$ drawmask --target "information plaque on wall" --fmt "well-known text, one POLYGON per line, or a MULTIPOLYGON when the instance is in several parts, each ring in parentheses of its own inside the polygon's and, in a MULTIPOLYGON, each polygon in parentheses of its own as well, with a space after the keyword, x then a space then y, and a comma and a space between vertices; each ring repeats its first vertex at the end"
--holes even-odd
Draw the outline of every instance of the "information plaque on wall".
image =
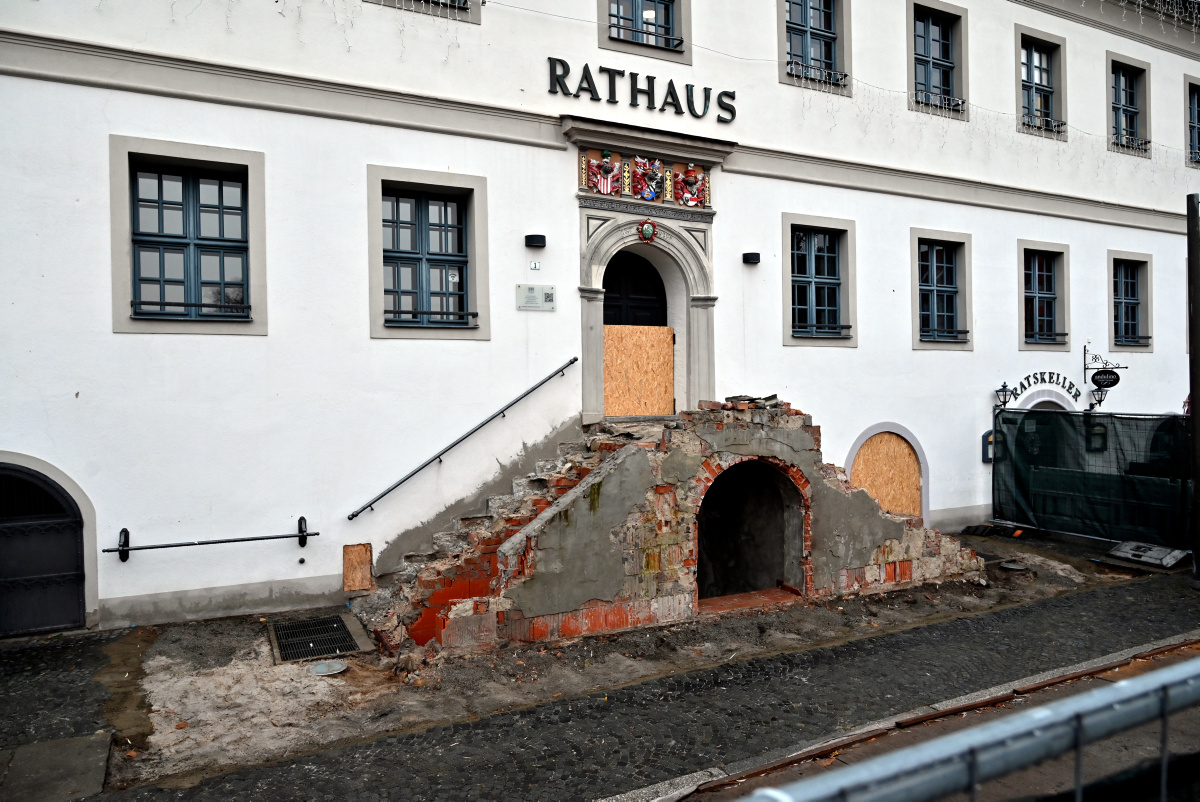
POLYGON ((555 285, 518 284, 516 288, 516 303, 518 311, 555 311, 555 285))

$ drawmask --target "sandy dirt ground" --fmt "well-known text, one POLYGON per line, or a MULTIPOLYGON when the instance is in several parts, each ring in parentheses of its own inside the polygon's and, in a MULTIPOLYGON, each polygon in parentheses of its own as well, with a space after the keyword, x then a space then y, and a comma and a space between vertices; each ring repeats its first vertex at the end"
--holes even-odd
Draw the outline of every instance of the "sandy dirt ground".
POLYGON ((125 717, 133 734, 110 759, 108 788, 122 788, 150 781, 181 788, 239 766, 259 764, 391 732, 409 732, 464 719, 612 689, 648 679, 757 656, 799 651, 1034 601, 1051 596, 1132 579, 1132 574, 1028 542, 964 539, 991 559, 985 577, 977 582, 951 581, 871 596, 843 598, 813 605, 800 601, 769 611, 743 612, 650 629, 538 645, 512 644, 496 652, 393 659, 374 654, 355 655, 344 674, 322 678, 306 673, 307 663, 274 664, 267 635, 267 621, 314 617, 314 610, 285 616, 252 616, 141 629, 130 635, 130 652, 141 659, 135 674, 143 693, 125 695, 125 717), (1026 570, 1001 569, 1001 560, 1018 560, 1026 570))

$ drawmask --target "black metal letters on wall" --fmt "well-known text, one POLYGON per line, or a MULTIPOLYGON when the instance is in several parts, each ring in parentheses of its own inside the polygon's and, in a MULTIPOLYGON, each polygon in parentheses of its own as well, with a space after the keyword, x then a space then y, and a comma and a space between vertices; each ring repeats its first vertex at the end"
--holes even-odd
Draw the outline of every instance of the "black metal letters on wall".
MULTIPOLYGON (((628 77, 630 107, 644 107, 650 111, 666 112, 669 108, 676 115, 688 113, 695 118, 702 119, 709 113, 713 91, 709 86, 699 90, 692 84, 684 85, 683 97, 671 79, 660 95, 656 91, 657 76, 629 72, 628 77), (656 101, 660 96, 661 102, 656 105, 656 101)), ((618 96, 618 79, 626 77, 626 71, 602 66, 595 71, 603 76, 599 86, 589 65, 585 62, 573 92, 567 79, 571 74, 571 67, 564 59, 549 57, 549 93, 578 98, 585 94, 594 102, 620 103, 618 96)), ((720 111, 717 117, 719 123, 732 123, 736 116, 736 92, 727 90, 717 93, 716 104, 720 111)))

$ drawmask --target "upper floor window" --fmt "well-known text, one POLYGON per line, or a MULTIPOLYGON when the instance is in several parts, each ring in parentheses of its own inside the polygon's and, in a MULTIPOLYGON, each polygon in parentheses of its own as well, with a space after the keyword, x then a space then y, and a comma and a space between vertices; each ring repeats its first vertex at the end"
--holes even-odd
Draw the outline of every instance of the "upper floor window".
POLYGON ((674 0, 609 0, 609 34, 611 38, 624 40, 677 51, 682 48, 683 38, 677 34, 677 14, 674 0))
POLYGON ((1022 101, 1022 124, 1030 127, 1058 131, 1067 125, 1061 119, 1061 114, 1056 109, 1054 70, 1054 54, 1052 48, 1039 42, 1026 40, 1021 47, 1022 101))
POLYGON ((1200 87, 1189 85, 1188 118, 1188 137, 1189 159, 1192 163, 1200 162, 1200 87))
POLYGON ((914 100, 919 103, 960 110, 965 106, 965 101, 955 95, 955 55, 954 30, 957 22, 953 17, 917 6, 914 11, 914 100))
POLYGON ((1147 345, 1150 339, 1149 335, 1143 335, 1141 281, 1144 264, 1124 259, 1116 259, 1113 263, 1114 337, 1114 343, 1120 345, 1147 345))
POLYGON ((132 161, 130 169, 132 208, 131 226, 133 259, 132 316, 139 317, 209 320, 248 320, 250 316, 246 173, 244 168, 215 166, 205 169, 132 161))
POLYGON ((382 202, 383 286, 385 297, 384 313, 386 324, 394 326, 469 326, 478 313, 468 312, 468 258, 465 204, 462 199, 409 192, 389 192, 385 189, 382 202))
POLYGON ((844 337, 851 326, 842 323, 842 275, 840 253, 841 232, 828 230, 793 227, 792 232, 791 277, 792 313, 792 336, 797 337, 844 337))
POLYGON ((1033 343, 1059 343, 1067 334, 1057 330, 1060 317, 1058 303, 1056 264, 1059 255, 1050 252, 1029 250, 1025 254, 1024 279, 1025 313, 1025 341, 1033 343))
POLYGON ((964 342, 969 331, 959 328, 959 282, 957 260, 959 243, 921 240, 918 245, 919 323, 921 340, 964 342))
POLYGON ((837 71, 838 61, 837 47, 838 41, 836 0, 786 0, 787 67, 789 75, 828 83, 841 84, 847 80, 846 73, 837 71))
POLYGON ((1148 150, 1149 142, 1142 136, 1141 105, 1140 100, 1142 71, 1133 67, 1113 62, 1111 75, 1112 81, 1112 144, 1141 151, 1148 150))

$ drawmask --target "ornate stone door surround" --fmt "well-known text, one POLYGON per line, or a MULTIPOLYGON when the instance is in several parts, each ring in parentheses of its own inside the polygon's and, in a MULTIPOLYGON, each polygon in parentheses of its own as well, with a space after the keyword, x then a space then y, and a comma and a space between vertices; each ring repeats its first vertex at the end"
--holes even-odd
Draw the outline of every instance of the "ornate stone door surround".
MULTIPOLYGON (((718 298, 714 295, 712 222, 716 212, 710 208, 669 205, 600 195, 580 190, 577 194, 580 211, 580 277, 582 344, 583 421, 590 424, 604 418, 604 374, 603 275, 608 262, 621 250, 632 248, 664 271, 676 270, 682 280, 684 298, 669 296, 668 304, 686 300, 686 325, 682 335, 683 386, 677 389, 677 398, 687 407, 715 395, 715 364, 713 309, 718 298), (644 243, 638 232, 639 224, 648 218, 656 223, 657 234, 651 243, 644 243)), ((564 138, 582 148, 603 148, 702 165, 708 174, 732 151, 736 143, 694 138, 580 118, 563 117, 564 138)))

